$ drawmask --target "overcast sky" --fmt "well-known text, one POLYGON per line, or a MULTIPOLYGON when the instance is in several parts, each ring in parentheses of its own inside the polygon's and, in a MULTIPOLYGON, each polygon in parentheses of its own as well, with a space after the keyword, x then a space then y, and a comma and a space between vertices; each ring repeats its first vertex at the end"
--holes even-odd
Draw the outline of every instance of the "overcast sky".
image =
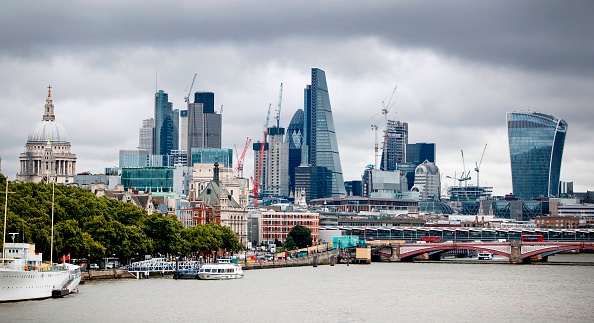
MULTIPOLYGON (((594 107, 594 1, 586 1, 250 1, 37 1, 5 0, 0 3, 0 153, 3 174, 14 180, 29 132, 42 117, 48 84, 52 86, 56 120, 67 129, 73 152, 78 155, 77 172, 103 173, 105 167, 117 166, 119 149, 136 149, 142 120, 153 116, 155 86, 167 92, 176 109, 185 109, 184 97, 195 73, 197 77, 193 91, 213 91, 217 110, 223 105, 223 147, 242 149, 247 137, 260 140, 269 104, 277 105, 280 82, 284 83, 280 125, 287 127, 294 112, 303 106, 303 88, 310 83, 311 67, 323 69, 326 73, 345 180, 360 180, 365 166, 374 163, 374 135, 371 124, 381 124, 382 100, 387 100, 397 85, 389 118, 409 122, 409 142, 436 142, 437 150, 436 162, 447 186, 455 183, 445 176, 459 176, 464 167, 460 150, 464 151, 465 170, 473 170, 487 144, 480 171, 480 184, 494 186, 494 194, 503 195, 512 190, 505 112, 524 110, 553 114, 569 123, 560 180, 574 181, 575 191, 594 190, 594 107)), ((253 170, 253 153, 250 148, 246 157, 245 176, 253 170)), ((472 182, 476 184, 476 172, 471 172, 472 182)))

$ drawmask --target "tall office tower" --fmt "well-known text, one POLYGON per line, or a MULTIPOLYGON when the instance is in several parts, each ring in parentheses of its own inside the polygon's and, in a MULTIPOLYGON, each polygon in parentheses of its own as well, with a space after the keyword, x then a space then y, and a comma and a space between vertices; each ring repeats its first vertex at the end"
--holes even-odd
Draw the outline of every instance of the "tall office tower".
POLYGON ((261 192, 259 196, 262 197, 262 193, 264 193, 268 190, 266 186, 267 182, 265 179, 269 176, 267 176, 267 169, 265 166, 268 162, 267 160, 269 156, 268 152, 269 146, 268 142, 264 144, 264 148, 262 142, 259 141, 252 144, 252 148, 254 152, 254 181, 256 180, 259 167, 260 169, 260 159, 262 159, 261 168, 259 179, 259 187, 258 191, 261 192), (264 149, 262 152, 262 148, 264 149))
POLYGON ((426 160, 435 164, 436 148, 435 143, 417 143, 413 144, 406 144, 406 162, 402 164, 399 164, 397 168, 406 174, 408 186, 409 191, 414 184, 415 180, 415 170, 418 165, 422 164, 426 160))
POLYGON ((139 130, 139 149, 145 149, 149 151, 149 153, 153 153, 153 134, 155 123, 153 118, 149 118, 142 121, 142 126, 139 130))
POLYGON ((425 161, 418 166, 415 171, 415 181, 412 190, 420 193, 420 200, 425 201, 436 201, 440 200, 440 188, 441 190, 440 175, 439 168, 433 162, 425 161))
POLYGON ((426 160, 435 163, 436 147, 435 143, 428 143, 422 142, 424 143, 420 143, 408 144, 406 146, 406 163, 416 163, 417 165, 422 163, 426 160))
POLYGON ((155 95, 155 117, 154 115, 155 124, 153 136, 153 154, 157 155, 158 154, 166 156, 173 150, 178 150, 179 138, 178 120, 174 120, 179 116, 179 113, 174 113, 172 102, 168 102, 168 94, 162 90, 159 90, 155 95))
POLYGON ((304 114, 303 109, 298 109, 293 116, 287 130, 285 140, 288 144, 289 154, 288 166, 289 180, 289 194, 294 193, 295 191, 295 168, 301 164, 301 153, 303 138, 304 114))
POLYGON ((384 133, 384 139, 380 170, 389 171, 395 170, 397 169, 396 165, 405 162, 406 158, 406 146, 408 143, 408 123, 392 120, 388 120, 387 127, 384 133))
POLYGON ((195 102, 188 105, 188 115, 187 119, 188 125, 187 148, 189 165, 193 164, 191 157, 192 148, 221 148, 222 120, 222 115, 214 111, 214 93, 210 92, 195 92, 195 102))
POLYGON ((289 173, 288 169, 289 165, 289 144, 284 141, 285 128, 279 127, 268 128, 268 156, 266 166, 266 186, 268 195, 276 196, 289 197, 289 173))
POLYGON ((181 110, 180 113, 180 127, 179 125, 180 133, 179 146, 180 150, 182 150, 186 151, 187 147, 188 137, 188 110, 181 110))
POLYGON ((513 194, 526 200, 542 197, 559 196, 560 170, 565 139, 568 126, 566 122, 551 115, 534 112, 507 112, 508 135, 511 163, 513 194))
POLYGON ((311 166, 324 167, 331 173, 330 188, 325 195, 325 197, 345 197, 346 195, 340 158, 328 90, 325 73, 322 69, 312 68, 311 79, 311 85, 307 85, 304 92, 305 101, 304 105, 305 123, 304 127, 306 148, 305 151, 306 159, 302 154, 302 165, 304 161, 311 166))

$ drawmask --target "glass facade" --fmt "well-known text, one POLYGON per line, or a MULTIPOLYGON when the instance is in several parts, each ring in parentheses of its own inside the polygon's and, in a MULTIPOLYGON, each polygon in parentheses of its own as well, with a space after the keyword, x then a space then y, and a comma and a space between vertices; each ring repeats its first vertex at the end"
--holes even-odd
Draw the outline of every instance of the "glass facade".
POLYGON ((121 182, 126 189, 130 187, 136 190, 142 191, 159 192, 173 192, 174 182, 174 172, 175 168, 171 167, 139 167, 135 168, 122 168, 121 177, 121 182))
POLYGON ((179 142, 179 110, 173 110, 173 104, 168 101, 168 94, 162 90, 159 90, 155 95, 155 108, 153 140, 153 148, 152 153, 155 154, 165 155, 169 154, 171 150, 177 150, 179 142))
POLYGON ((231 168, 233 164, 233 152, 231 148, 192 148, 191 152, 192 160, 193 164, 199 163, 204 164, 214 164, 217 160, 220 165, 231 168))
POLYGON ((558 196, 561 162, 567 129, 567 123, 563 120, 550 115, 538 113, 511 112, 507 114, 508 135, 510 154, 512 177, 513 194, 521 199, 528 200, 540 197, 558 196))
POLYGON ((311 79, 311 85, 305 88, 305 114, 307 118, 304 129, 307 147, 307 154, 309 165, 324 167, 331 172, 331 178, 329 190, 324 197, 346 197, 346 192, 338 148, 336 133, 334 125, 327 84, 324 70, 316 68, 312 68, 311 79))
POLYGON ((303 137, 304 115, 303 109, 298 109, 293 116, 289 125, 287 129, 287 133, 285 137, 286 142, 289 144, 289 192, 295 192, 295 168, 301 164, 301 153, 303 137))

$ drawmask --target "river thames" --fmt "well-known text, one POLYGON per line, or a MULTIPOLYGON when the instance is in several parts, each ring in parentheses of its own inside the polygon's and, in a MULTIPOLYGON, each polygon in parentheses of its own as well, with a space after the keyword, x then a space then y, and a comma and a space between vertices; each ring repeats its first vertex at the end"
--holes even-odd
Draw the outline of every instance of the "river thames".
POLYGON ((79 287, 80 292, 63 298, 0 304, 0 322, 56 322, 65 321, 88 322, 206 322, 236 321, 247 322, 537 322, 594 322, 594 254, 553 256, 550 264, 510 265, 503 258, 492 261, 470 261, 418 263, 373 263, 369 265, 349 265, 281 268, 245 271, 244 279, 221 281, 176 280, 170 277, 143 279, 97 280, 87 282, 79 287), (583 263, 571 265, 559 264, 567 261, 583 263))

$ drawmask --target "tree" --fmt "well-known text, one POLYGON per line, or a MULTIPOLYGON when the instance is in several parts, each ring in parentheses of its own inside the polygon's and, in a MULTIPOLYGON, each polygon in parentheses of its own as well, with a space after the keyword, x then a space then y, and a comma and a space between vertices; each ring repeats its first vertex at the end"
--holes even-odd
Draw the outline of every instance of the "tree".
POLYGON ((311 230, 309 228, 299 225, 297 225, 292 228, 288 236, 291 237, 298 248, 303 248, 311 246, 312 244, 311 230))
POLYGON ((288 250, 292 250, 297 249, 297 244, 296 246, 295 242, 291 236, 289 235, 287 238, 285 242, 285 249, 288 250))

